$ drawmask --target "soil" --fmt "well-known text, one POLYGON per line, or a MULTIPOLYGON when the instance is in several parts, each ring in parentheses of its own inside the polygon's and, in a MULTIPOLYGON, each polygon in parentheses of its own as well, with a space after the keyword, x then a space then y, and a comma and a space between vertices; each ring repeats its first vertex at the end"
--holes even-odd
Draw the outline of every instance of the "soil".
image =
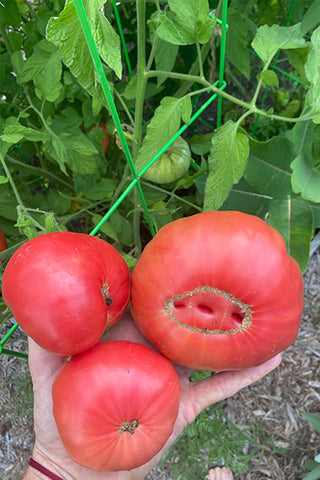
MULTIPOLYGON (((305 463, 320 453, 320 436, 315 430, 303 417, 303 412, 320 413, 320 248, 313 253, 304 277, 305 289, 305 304, 300 331, 293 345, 283 353, 281 366, 271 375, 243 390, 225 402, 226 411, 230 419, 240 428, 246 428, 254 417, 262 428, 270 432, 272 444, 265 452, 258 465, 255 460, 244 475, 234 475, 234 480, 300 480, 307 474, 305 463)), ((1 420, 0 427, 0 477, 4 480, 22 480, 33 443, 32 398, 31 384, 26 361, 3 354, 0 360, 1 392, 0 399, 1 420)), ((171 480, 169 464, 162 469, 151 471, 146 480, 171 480)), ((26 338, 17 330, 15 334, 14 350, 26 351, 26 338)))

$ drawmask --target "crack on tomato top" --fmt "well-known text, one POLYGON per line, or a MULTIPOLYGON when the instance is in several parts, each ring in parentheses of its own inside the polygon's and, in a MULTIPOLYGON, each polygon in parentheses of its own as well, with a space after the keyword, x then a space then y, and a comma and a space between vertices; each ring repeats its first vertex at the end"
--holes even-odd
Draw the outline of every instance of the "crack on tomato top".
POLYGON ((109 298, 109 285, 106 283, 102 285, 101 290, 103 296, 105 301, 106 305, 109 306, 113 304, 113 300, 110 296, 109 298))
POLYGON ((251 305, 246 304, 228 292, 209 286, 200 286, 193 290, 183 294, 175 295, 170 298, 165 300, 164 312, 174 321, 181 326, 196 332, 207 334, 221 334, 228 335, 246 331, 252 325, 252 310, 251 305))

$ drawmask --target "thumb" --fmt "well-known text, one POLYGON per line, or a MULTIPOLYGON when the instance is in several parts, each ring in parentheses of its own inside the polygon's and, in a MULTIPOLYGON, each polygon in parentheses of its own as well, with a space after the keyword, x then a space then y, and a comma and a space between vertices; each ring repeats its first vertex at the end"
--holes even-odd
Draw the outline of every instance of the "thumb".
POLYGON ((231 371, 218 373, 207 379, 190 384, 189 387, 192 391, 192 396, 194 404, 195 414, 197 415, 204 409, 213 404, 232 396, 245 387, 259 380, 278 366, 281 361, 281 355, 279 354, 266 362, 258 366, 249 368, 241 371, 231 371))
POLYGON ((37 386, 47 382, 52 382, 57 373, 65 361, 66 357, 56 355, 49 352, 44 349, 37 344, 29 336, 28 341, 28 349, 29 353, 28 357, 29 365, 29 369, 32 377, 34 388, 37 388, 37 386))

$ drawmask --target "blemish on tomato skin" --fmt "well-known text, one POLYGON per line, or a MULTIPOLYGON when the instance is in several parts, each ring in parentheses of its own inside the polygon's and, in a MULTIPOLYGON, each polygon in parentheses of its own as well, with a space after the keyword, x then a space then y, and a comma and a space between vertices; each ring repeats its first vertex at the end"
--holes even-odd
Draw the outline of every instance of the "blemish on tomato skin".
POLYGON ((161 343, 159 344, 162 350, 164 350, 168 355, 170 353, 165 344, 161 343))

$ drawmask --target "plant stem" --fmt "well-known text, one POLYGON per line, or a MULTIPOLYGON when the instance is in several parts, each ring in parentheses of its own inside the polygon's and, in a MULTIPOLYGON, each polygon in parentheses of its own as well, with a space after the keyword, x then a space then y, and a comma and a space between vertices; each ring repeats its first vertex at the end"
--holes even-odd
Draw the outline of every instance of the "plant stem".
POLYGON ((25 169, 31 170, 36 173, 43 176, 52 178, 52 179, 68 188, 74 191, 72 185, 62 179, 49 171, 42 168, 26 164, 7 155, 11 163, 15 164, 25 169))
POLYGON ((205 79, 204 75, 203 66, 202 54, 199 42, 196 43, 197 52, 199 67, 199 74, 202 79, 205 79))
POLYGON ((179 80, 183 80, 187 82, 198 83, 206 86, 208 91, 211 91, 221 96, 227 100, 240 106, 244 108, 249 109, 252 107, 251 103, 246 102, 239 99, 216 87, 206 80, 196 75, 183 74, 174 72, 155 71, 151 70, 145 74, 147 78, 162 75, 166 75, 167 77, 179 80))
POLYGON ((174 199, 191 207, 200 212, 202 211, 202 207, 200 207, 196 205, 182 197, 181 197, 174 193, 174 190, 170 192, 160 187, 149 182, 145 181, 142 180, 142 184, 146 185, 150 188, 168 195, 170 197, 167 203, 174 199))
POLYGON ((131 124, 132 125, 134 124, 134 120, 124 100, 123 99, 121 94, 115 89, 114 88, 114 92, 116 96, 120 102, 125 112, 126 113, 131 124))
MULTIPOLYGON (((276 120, 289 122, 294 123, 310 120, 320 115, 318 114, 310 115, 310 113, 304 115, 299 117, 287 117, 274 114, 270 114, 265 111, 258 108, 251 102, 246 102, 239 99, 216 87, 200 77, 195 75, 183 74, 173 72, 155 71, 151 70, 145 74, 147 78, 151 77, 155 77, 159 75, 165 75, 171 78, 183 80, 187 82, 197 82, 200 84, 205 85, 208 92, 211 91, 222 97, 227 100, 250 111, 245 113, 247 117, 250 114, 254 114, 261 115, 267 117, 271 120, 276 120)), ((260 86, 258 84, 255 94, 258 94, 260 86)))
MULTIPOLYGON (((137 47, 138 51, 137 68, 137 86, 135 108, 135 116, 133 142, 133 161, 136 162, 142 139, 142 132, 143 114, 145 91, 147 80, 146 71, 146 56, 145 43, 146 39, 145 14, 146 7, 145 4, 145 0, 136 0, 137 20, 137 47)), ((136 256, 140 256, 141 250, 140 223, 140 203, 137 189, 135 187, 134 192, 134 202, 133 225, 133 230, 136 256)))
POLYGON ((11 56, 13 53, 13 49, 11 45, 10 41, 5 28, 1 22, 1 19, 0 22, 0 37, 2 37, 4 43, 8 53, 11 56))
POLYGON ((25 209, 25 207, 18 191, 11 175, 10 171, 7 166, 5 160, 0 152, 0 162, 8 179, 15 196, 18 204, 24 209, 25 209))
POLYGON ((28 213, 28 209, 25 206, 20 195, 12 177, 11 173, 7 166, 5 161, 1 153, 0 154, 0 162, 3 168, 8 179, 17 201, 18 205, 33 223, 33 226, 35 226, 41 230, 43 231, 43 227, 28 213))
POLYGON ((148 61, 146 67, 146 71, 149 71, 152 65, 154 58, 158 41, 159 38, 157 34, 155 33, 153 41, 151 50, 148 61))
POLYGON ((145 72, 146 68, 145 36, 146 35, 145 28, 145 0, 136 0, 137 10, 137 47, 138 51, 137 70, 137 87, 135 107, 135 116, 133 150, 133 160, 136 161, 137 155, 140 147, 142 136, 142 127, 143 113, 145 90, 148 77, 145 72))

